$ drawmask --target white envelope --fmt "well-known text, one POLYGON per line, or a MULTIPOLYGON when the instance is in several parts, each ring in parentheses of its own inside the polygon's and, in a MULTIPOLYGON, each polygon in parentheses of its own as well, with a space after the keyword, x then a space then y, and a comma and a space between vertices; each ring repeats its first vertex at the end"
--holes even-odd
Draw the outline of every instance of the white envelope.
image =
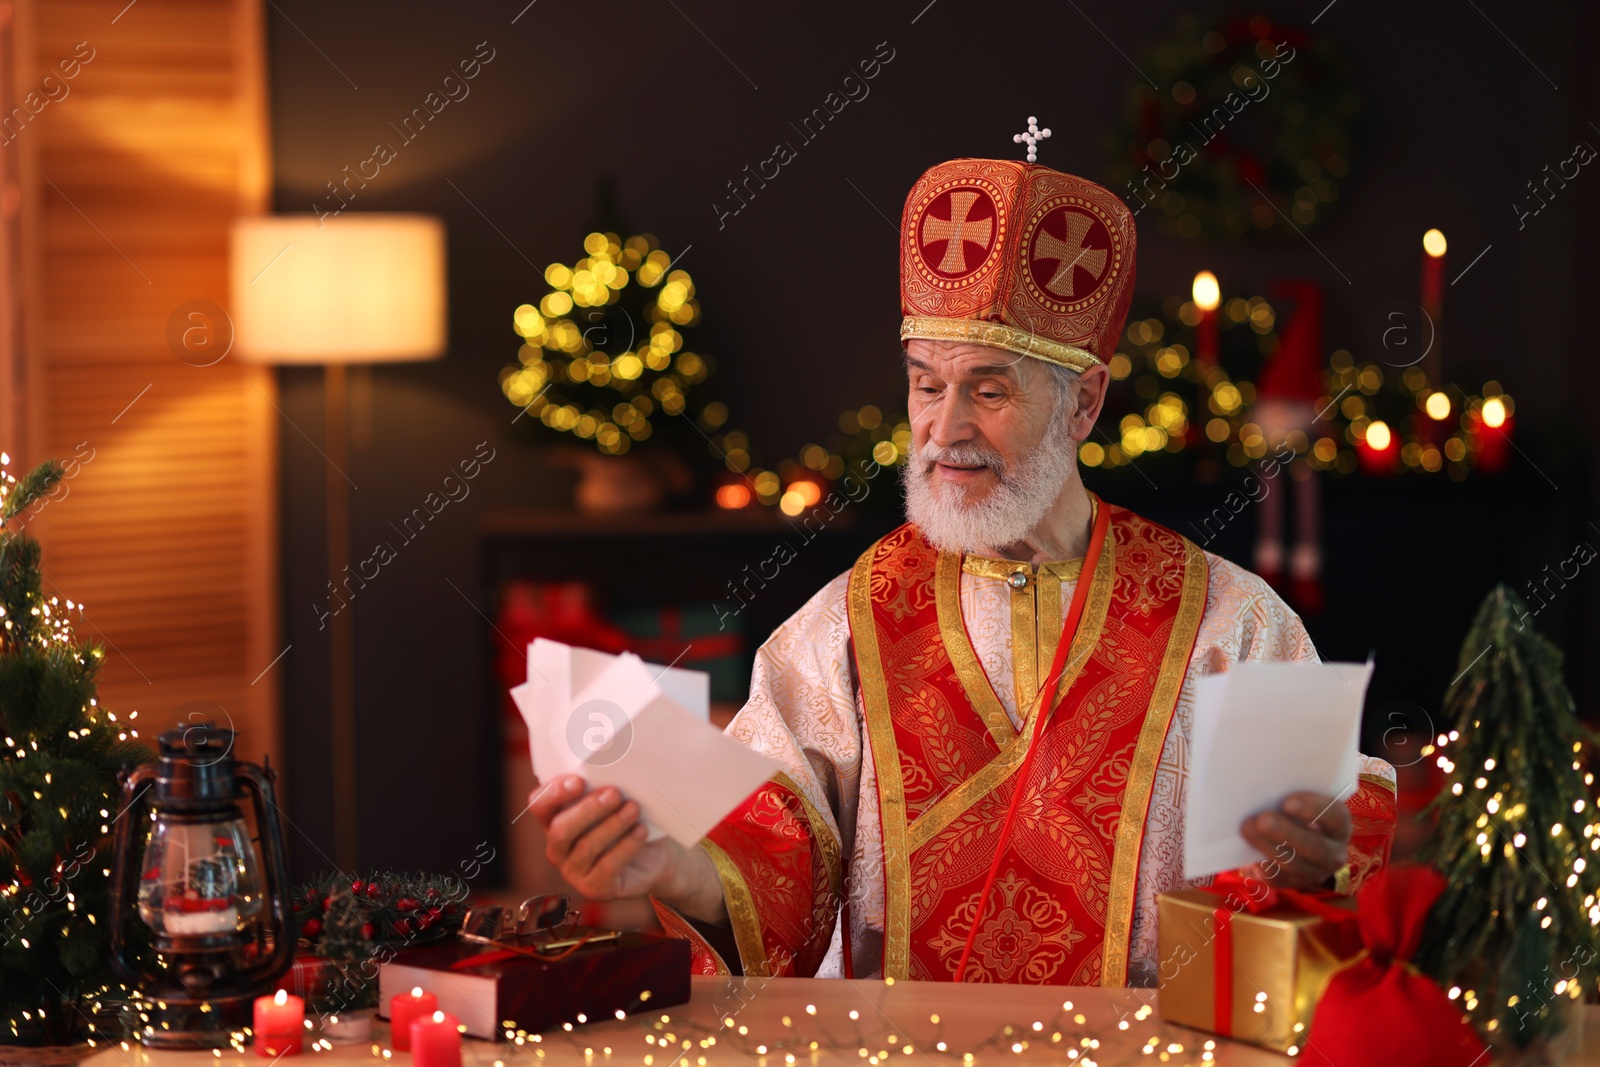
POLYGON ((1185 878, 1191 879, 1249 865, 1265 858, 1242 838, 1240 828, 1249 815, 1277 809, 1287 794, 1308 789, 1345 799, 1356 790, 1359 765, 1357 749, 1364 698, 1373 663, 1246 662, 1197 682, 1190 741, 1185 824, 1185 878))
POLYGON ((540 639, 529 646, 529 682, 510 691, 528 726, 534 771, 542 783, 570 773, 583 778, 592 790, 609 784, 639 804, 651 841, 667 835, 689 848, 780 768, 775 762, 728 738, 709 723, 709 678, 704 672, 658 667, 627 653, 615 656, 540 639))

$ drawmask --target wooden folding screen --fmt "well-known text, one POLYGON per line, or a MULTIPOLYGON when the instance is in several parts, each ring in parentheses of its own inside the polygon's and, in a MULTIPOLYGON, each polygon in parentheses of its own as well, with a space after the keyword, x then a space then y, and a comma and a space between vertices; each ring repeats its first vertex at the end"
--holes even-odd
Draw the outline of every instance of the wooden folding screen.
POLYGON ((239 753, 251 760, 278 751, 279 612, 275 453, 279 427, 271 372, 226 357, 227 239, 231 219, 266 207, 269 177, 261 3, 250 0, 0 0, 12 19, 0 35, 12 47, 0 124, 0 179, 15 177, 13 189, 0 188, 0 216, 11 197, 1 275, 11 316, 0 318, 0 351, 0 430, 15 471, 48 456, 75 462, 65 493, 33 520, 45 547, 45 573, 59 596, 88 604, 80 630, 106 644, 100 701, 120 713, 137 709, 141 736, 149 738, 206 701, 240 731, 239 753))

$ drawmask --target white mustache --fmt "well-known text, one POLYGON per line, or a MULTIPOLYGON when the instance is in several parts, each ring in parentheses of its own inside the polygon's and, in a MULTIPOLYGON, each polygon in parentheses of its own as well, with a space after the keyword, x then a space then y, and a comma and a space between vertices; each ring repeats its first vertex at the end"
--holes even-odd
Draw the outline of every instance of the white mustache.
POLYGON ((942 448, 929 444, 916 452, 917 457, 924 464, 924 474, 930 473, 934 464, 940 463, 956 466, 984 466, 993 470, 997 478, 1004 482, 1008 471, 1005 459, 995 450, 977 445, 959 445, 942 448))

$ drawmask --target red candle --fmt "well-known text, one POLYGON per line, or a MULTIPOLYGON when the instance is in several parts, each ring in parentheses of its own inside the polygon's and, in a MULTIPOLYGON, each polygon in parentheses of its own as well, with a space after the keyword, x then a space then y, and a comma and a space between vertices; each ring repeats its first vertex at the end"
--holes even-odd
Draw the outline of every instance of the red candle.
POLYGON ((1510 454, 1509 440, 1513 421, 1504 399, 1498 396, 1485 399, 1474 414, 1473 430, 1476 446, 1475 465, 1484 472, 1496 472, 1504 470, 1509 464, 1510 454))
POLYGON ((1218 357, 1217 311, 1220 305, 1220 287, 1216 276, 1209 271, 1203 271, 1195 276, 1192 287, 1192 299, 1200 315, 1196 338, 1196 356, 1203 364, 1214 365, 1218 357))
POLYGON ((417 1018, 426 1018, 434 1013, 438 1007, 437 997, 433 994, 424 992, 420 987, 415 987, 409 992, 391 997, 389 1015, 392 1048, 400 1052, 411 1049, 411 1023, 417 1018))
POLYGON ((1367 427, 1358 449, 1358 455, 1364 468, 1370 473, 1377 474, 1389 473, 1393 470, 1399 451, 1393 432, 1382 420, 1373 420, 1367 427))
POLYGON ((1447 242, 1442 232, 1431 228, 1423 237, 1424 254, 1421 289, 1422 304, 1432 315, 1441 307, 1444 289, 1444 258, 1447 247, 1447 242))
POLYGON ((271 1058, 283 1055, 292 1055, 301 1053, 305 1027, 303 998, 291 995, 280 988, 273 997, 258 997, 254 1002, 254 1045, 258 1055, 271 1058))
POLYGON ((461 1067, 461 1034, 457 1017, 435 1010, 431 1015, 418 1017, 410 1023, 409 1043, 414 1067, 461 1067))
POLYGON ((1441 345, 1442 321, 1442 303, 1445 286, 1444 263, 1447 241, 1439 229, 1430 229, 1423 237, 1424 252, 1421 283, 1421 305, 1431 324, 1431 331, 1424 331, 1431 342, 1422 366, 1430 381, 1435 384, 1441 383, 1442 350, 1441 345))

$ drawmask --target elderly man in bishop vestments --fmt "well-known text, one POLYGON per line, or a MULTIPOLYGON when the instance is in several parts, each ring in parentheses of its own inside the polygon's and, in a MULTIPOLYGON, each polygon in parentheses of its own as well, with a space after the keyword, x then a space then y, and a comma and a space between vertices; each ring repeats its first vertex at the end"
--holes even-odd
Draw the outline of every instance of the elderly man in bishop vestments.
MULTIPOLYGON (((548 855, 573 887, 595 899, 651 894, 665 928, 692 941, 697 972, 1072 984, 1152 984, 1156 973, 1156 894, 1182 887, 1187 748, 1197 680, 1245 660, 1317 660, 1304 625, 1262 579, 1161 526, 1086 491, 1075 464, 1106 399, 1110 359, 1130 304, 1135 264, 1134 219, 1119 198, 1091 182, 1029 163, 962 158, 933 167, 912 187, 902 215, 901 284, 912 447, 903 472, 909 522, 887 534, 779 628, 757 652, 750 696, 728 733, 784 767, 693 849, 647 838, 632 800, 571 778, 549 783, 529 803, 548 831, 548 855)), ((1301 792, 1247 821, 1240 834, 1263 855, 1253 874, 1275 884, 1351 891, 1387 860, 1395 823, 1395 774, 1385 762, 1363 756, 1359 784, 1346 799, 1301 792)))

